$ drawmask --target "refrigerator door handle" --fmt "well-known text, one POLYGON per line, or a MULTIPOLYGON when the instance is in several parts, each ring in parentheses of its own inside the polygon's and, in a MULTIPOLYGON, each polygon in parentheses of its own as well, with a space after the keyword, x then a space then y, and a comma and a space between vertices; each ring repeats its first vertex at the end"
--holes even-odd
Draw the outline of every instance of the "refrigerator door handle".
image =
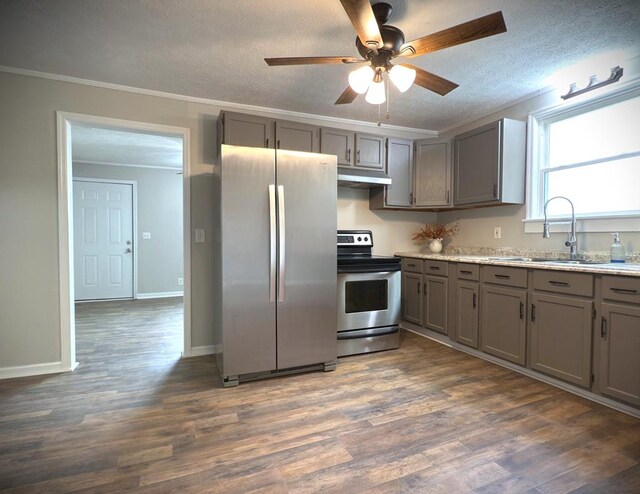
POLYGON ((269 238, 269 246, 270 250, 269 257, 269 302, 271 303, 275 302, 276 292, 276 254, 277 250, 276 239, 276 211, 275 188, 275 184, 268 185, 269 201, 269 219, 270 223, 269 228, 270 235, 269 238))
POLYGON ((285 292, 285 244, 285 210, 284 187, 280 184, 278 187, 278 207, 279 253, 279 257, 278 274, 279 278, 278 287, 278 302, 284 302, 285 292))

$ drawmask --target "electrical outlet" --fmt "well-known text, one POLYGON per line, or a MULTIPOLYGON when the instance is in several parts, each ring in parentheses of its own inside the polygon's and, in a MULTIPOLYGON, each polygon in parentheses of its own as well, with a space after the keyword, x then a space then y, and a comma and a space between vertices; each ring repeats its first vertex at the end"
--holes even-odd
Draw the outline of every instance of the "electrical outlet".
POLYGON ((501 227, 494 227, 494 239, 500 239, 501 237, 501 227))
POLYGON ((142 237, 144 239, 150 239, 151 237, 151 233, 149 232, 143 232, 142 237))
POLYGON ((198 243, 205 243, 206 239, 205 233, 205 229, 203 228, 196 228, 195 231, 195 242, 198 243))
POLYGON ((180 277, 180 278, 177 279, 177 283, 179 286, 183 286, 184 282, 184 279, 180 277))

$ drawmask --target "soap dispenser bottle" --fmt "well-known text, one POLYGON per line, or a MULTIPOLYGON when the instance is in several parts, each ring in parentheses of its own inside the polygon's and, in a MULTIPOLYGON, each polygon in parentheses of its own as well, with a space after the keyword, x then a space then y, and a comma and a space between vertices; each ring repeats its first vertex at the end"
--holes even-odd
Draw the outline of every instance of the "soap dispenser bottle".
POLYGON ((611 263, 625 263, 625 247, 621 244, 618 233, 613 233, 614 237, 614 243, 610 246, 611 259, 611 263))

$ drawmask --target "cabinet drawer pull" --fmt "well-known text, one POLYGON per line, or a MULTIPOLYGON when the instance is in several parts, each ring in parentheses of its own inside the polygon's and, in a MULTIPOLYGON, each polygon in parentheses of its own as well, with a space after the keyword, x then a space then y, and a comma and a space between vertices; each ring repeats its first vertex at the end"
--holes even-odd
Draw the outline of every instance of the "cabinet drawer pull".
POLYGON ((555 286, 569 287, 571 285, 567 282, 557 281, 553 280, 549 280, 548 283, 555 286))
POLYGON ((495 274, 494 277, 500 279, 510 279, 510 275, 495 274))
POLYGON ((605 338, 607 333, 607 321, 604 316, 601 319, 601 338, 605 338))
POLYGON ((473 308, 476 308, 477 304, 477 297, 476 293, 473 293, 473 297, 472 302, 473 308))
POLYGON ((436 266, 430 266, 430 269, 433 270, 438 270, 439 272, 440 268, 436 266))
POLYGON ((463 274, 467 274, 471 275, 472 273, 472 271, 466 270, 461 270, 460 272, 463 274))
POLYGON ((407 266, 410 267, 416 267, 416 264, 412 263, 408 263, 407 266))
POLYGON ((536 309, 535 304, 532 304, 531 309, 531 321, 534 322, 535 322, 535 313, 536 309))
POLYGON ((519 316, 521 320, 524 319, 524 304, 521 300, 519 310, 519 316))
POLYGON ((611 291, 612 291, 625 294, 637 294, 639 290, 635 289, 631 289, 617 288, 613 288, 612 286, 611 291))

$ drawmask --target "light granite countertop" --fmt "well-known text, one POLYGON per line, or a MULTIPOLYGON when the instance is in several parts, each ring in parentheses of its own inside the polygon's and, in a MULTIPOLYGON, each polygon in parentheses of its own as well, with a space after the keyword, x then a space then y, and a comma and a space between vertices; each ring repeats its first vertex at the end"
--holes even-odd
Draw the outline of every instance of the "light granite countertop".
POLYGON ((560 255, 550 252, 536 252, 520 250, 516 252, 511 251, 507 253, 503 248, 492 251, 488 249, 465 249, 467 252, 454 251, 446 251, 439 254, 427 253, 419 251, 410 251, 396 252, 395 256, 433 260, 479 264, 550 270, 620 275, 640 277, 640 263, 610 263, 600 259, 598 253, 591 256, 584 256, 588 259, 602 262, 602 264, 569 264, 550 261, 540 262, 512 259, 508 258, 566 258, 566 255, 560 255))

